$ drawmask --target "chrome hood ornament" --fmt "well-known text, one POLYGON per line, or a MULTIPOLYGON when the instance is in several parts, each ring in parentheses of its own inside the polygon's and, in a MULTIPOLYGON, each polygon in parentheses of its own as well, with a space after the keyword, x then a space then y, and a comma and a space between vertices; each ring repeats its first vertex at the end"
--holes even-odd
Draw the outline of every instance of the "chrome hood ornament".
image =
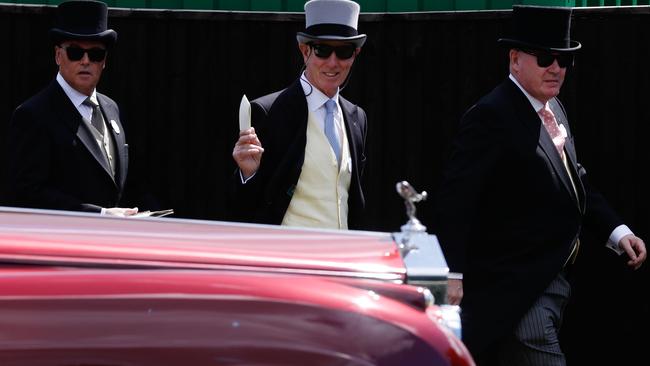
POLYGON ((411 243, 412 236, 424 233, 426 235, 426 226, 422 225, 416 216, 416 208, 415 203, 426 200, 427 196, 427 192, 423 191, 419 193, 406 181, 401 181, 396 184, 396 189, 398 193, 404 200, 406 209, 406 213, 409 219, 406 224, 401 226, 401 230, 403 237, 399 246, 400 251, 403 257, 413 250, 418 249, 417 247, 411 243))

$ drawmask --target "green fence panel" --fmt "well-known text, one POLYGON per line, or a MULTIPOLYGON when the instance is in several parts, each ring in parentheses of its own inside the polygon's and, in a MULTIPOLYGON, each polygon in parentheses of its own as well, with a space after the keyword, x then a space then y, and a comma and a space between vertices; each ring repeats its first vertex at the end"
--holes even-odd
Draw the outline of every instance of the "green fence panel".
POLYGON ((516 0, 491 0, 490 3, 490 9, 511 9, 513 4, 516 4, 520 2, 516 0))
MULTIPOLYGON (((481 10, 511 9, 513 4, 549 6, 580 7, 609 6, 645 6, 650 5, 650 0, 354 0, 361 5, 361 12, 407 12, 430 11, 481 10)), ((237 11, 303 12, 306 0, 101 0, 111 7, 135 8, 184 9, 211 10, 209 9, 237 11)), ((57 5, 67 0, 0 0, 8 3, 46 5, 57 5)))
POLYGON ((419 6, 419 0, 387 0, 386 9, 389 12, 415 12, 421 10, 419 6))
POLYGON ((183 8, 185 9, 210 10, 215 8, 213 0, 183 0, 183 8))
POLYGON ((603 6, 604 4, 604 0, 581 0, 575 5, 578 6, 584 7, 595 6, 603 6))
POLYGON ((296 12, 304 12, 304 5, 306 1, 304 0, 287 0, 287 11, 296 12))
POLYGON ((257 11, 280 11, 284 10, 282 4, 282 0, 251 0, 251 6, 250 10, 257 11))
POLYGON ((146 8, 148 7, 147 0, 116 0, 114 6, 118 7, 127 8, 146 8))
POLYGON ((551 6, 557 6, 574 7, 576 2, 575 0, 521 0, 521 4, 526 5, 530 5, 551 6))
POLYGON ((150 0, 150 8, 161 9, 179 9, 183 7, 183 1, 181 0, 150 0))
MULTIPOLYGON (((7 2, 21 4, 25 4, 46 5, 58 5, 63 2, 67 1, 69 0, 25 0, 27 1, 19 0, 8 1, 4 0, 0 0, 0 2, 7 2)), ((114 0, 101 0, 110 5, 110 3, 114 2, 114 0)))
POLYGON ((489 1, 487 0, 456 0, 455 5, 455 10, 482 10, 489 9, 489 1))
POLYGON ((224 10, 235 10, 248 11, 251 9, 251 5, 250 0, 217 0, 215 4, 215 9, 224 10))
POLYGON ((362 13, 363 12, 385 12, 386 10, 386 0, 357 0, 356 2, 360 4, 362 13))
POLYGON ((426 11, 439 11, 454 10, 454 0, 422 0, 422 5, 421 10, 426 11))

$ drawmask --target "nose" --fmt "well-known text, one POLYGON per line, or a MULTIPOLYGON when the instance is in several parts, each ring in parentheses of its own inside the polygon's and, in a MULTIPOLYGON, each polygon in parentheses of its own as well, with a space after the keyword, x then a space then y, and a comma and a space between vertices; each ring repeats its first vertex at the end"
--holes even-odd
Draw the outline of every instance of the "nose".
POLYGON ((560 72, 561 68, 559 65, 557 58, 555 58, 553 62, 548 68, 548 70, 554 73, 560 72))
POLYGON ((326 63, 330 65, 334 65, 338 63, 339 60, 335 52, 332 52, 328 58, 327 57, 326 63))
POLYGON ((80 61, 83 64, 90 64, 90 60, 89 57, 88 52, 84 52, 82 57, 80 61))

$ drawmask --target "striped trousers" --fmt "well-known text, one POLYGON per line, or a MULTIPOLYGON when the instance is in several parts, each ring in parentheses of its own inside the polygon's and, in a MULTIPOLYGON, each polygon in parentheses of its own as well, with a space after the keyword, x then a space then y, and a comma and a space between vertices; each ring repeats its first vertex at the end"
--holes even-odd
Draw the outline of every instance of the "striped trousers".
POLYGON ((496 353, 498 360, 496 364, 503 366, 566 366, 566 359, 560 347, 558 334, 562 323, 563 313, 571 293, 570 285, 564 274, 560 273, 551 283, 535 303, 523 317, 510 336, 501 343, 496 353))

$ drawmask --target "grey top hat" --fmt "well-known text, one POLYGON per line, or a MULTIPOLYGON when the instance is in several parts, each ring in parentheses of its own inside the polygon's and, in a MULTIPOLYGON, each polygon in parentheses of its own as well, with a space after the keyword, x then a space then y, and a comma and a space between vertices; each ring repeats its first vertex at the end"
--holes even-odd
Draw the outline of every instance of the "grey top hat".
POLYGON ((524 6, 514 5, 512 14, 513 22, 513 30, 510 38, 502 38, 497 41, 504 46, 515 48, 525 48, 537 50, 542 50, 558 52, 572 52, 582 48, 579 42, 570 39, 570 30, 572 10, 570 8, 558 7, 524 6))
POLYGON ((306 29, 302 32, 297 32, 297 40, 301 43, 307 43, 319 40, 324 40, 345 41, 353 44, 357 47, 362 47, 366 39, 366 34, 358 34, 357 27, 360 8, 358 3, 348 0, 310 0, 305 5, 306 29))
POLYGON ((57 13, 56 24, 54 28, 50 29, 49 33, 53 43, 58 44, 67 40, 95 40, 103 42, 110 47, 117 41, 117 33, 111 29, 107 29, 107 17, 108 11, 107 6, 104 2, 96 1, 86 1, 76 0, 61 3, 57 8, 57 13))

